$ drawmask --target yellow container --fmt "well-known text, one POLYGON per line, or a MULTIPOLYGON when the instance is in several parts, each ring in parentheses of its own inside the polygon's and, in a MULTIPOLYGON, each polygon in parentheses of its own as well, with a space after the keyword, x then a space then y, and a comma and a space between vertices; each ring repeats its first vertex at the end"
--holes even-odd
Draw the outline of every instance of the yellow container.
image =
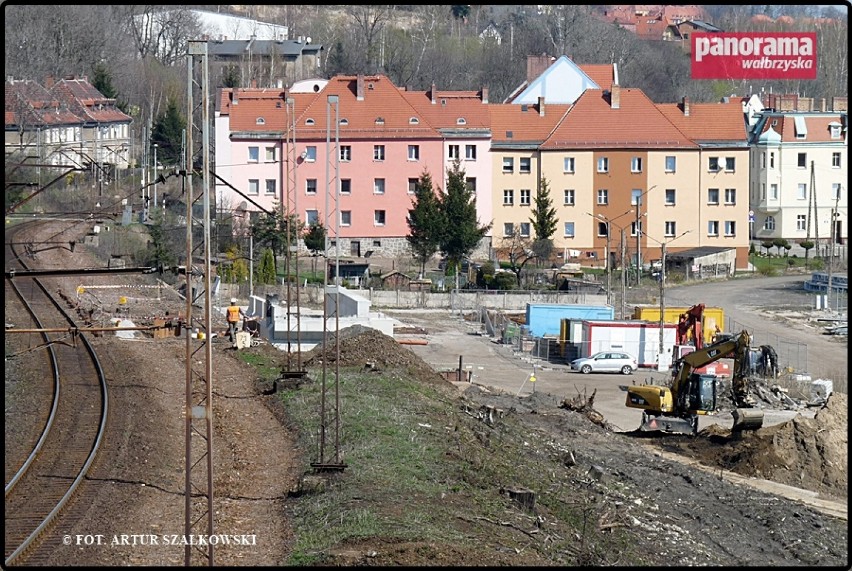
MULTIPOLYGON (((717 325, 719 331, 725 331, 724 312, 722 308, 714 307, 705 307, 703 314, 703 323, 704 327, 703 331, 705 344, 709 344, 712 340, 717 331, 717 325)), ((633 319, 655 322, 659 322, 660 318, 660 309, 659 305, 653 306, 634 306, 633 319)), ((665 309, 664 323, 678 324, 680 315, 688 311, 690 307, 667 307, 665 309)))

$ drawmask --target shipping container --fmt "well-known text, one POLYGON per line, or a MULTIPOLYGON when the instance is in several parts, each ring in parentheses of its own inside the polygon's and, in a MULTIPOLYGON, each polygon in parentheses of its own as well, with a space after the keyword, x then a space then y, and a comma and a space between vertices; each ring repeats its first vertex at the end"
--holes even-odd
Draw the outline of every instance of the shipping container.
MULTIPOLYGON (((703 323, 704 345, 711 344, 714 334, 725 331, 724 313, 723 308, 713 307, 705 307, 703 314, 703 323)), ((633 319, 659 322, 660 318, 660 309, 659 305, 638 305, 634 307, 633 319)), ((685 313, 691 308, 687 307, 666 307, 665 312, 664 323, 678 324, 680 315, 685 313)))
MULTIPOLYGON (((634 320, 602 321, 583 320, 582 333, 583 339, 579 346, 579 357, 587 357, 601 351, 617 350, 625 352, 636 358, 640 367, 657 367, 660 344, 660 322, 634 320)), ((659 364, 662 365, 661 370, 667 370, 671 367, 673 349, 676 337, 676 324, 663 324, 663 358, 659 364)))
POLYGON ((614 316, 614 308, 606 305, 545 304, 534 304, 528 303, 526 307, 526 325, 531 335, 538 337, 551 336, 556 337, 560 335, 562 320, 567 319, 592 320, 612 320, 614 316))

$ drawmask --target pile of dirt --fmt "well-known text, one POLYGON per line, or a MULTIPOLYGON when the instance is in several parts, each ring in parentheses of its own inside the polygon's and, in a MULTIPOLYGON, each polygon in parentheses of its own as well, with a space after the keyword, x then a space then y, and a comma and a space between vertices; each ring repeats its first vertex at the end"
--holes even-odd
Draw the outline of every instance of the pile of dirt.
POLYGON ((747 476, 757 477, 818 492, 827 496, 846 499, 848 491, 847 471, 848 459, 848 396, 834 392, 813 419, 798 416, 784 423, 741 433, 733 433, 714 424, 699 432, 698 437, 688 442, 679 441, 704 464, 723 468, 747 476))
POLYGON ((308 367, 319 367, 325 360, 326 365, 335 364, 345 367, 360 367, 377 372, 392 368, 403 370, 410 376, 423 382, 436 383, 448 386, 453 386, 447 381, 426 362, 392 338, 374 329, 357 324, 340 330, 339 345, 335 334, 329 334, 327 344, 318 346, 304 354, 302 363, 308 367))

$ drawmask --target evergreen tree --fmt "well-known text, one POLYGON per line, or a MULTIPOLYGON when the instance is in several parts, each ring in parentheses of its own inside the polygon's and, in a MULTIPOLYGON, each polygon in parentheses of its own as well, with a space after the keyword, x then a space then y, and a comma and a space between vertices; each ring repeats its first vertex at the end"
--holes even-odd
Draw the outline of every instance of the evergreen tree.
POLYGON ((92 86, 107 98, 116 100, 116 105, 122 112, 127 113, 128 109, 127 102, 118 97, 118 92, 113 83, 111 74, 104 63, 98 63, 93 70, 92 86))
POLYGON ((275 256, 271 248, 265 248, 263 252, 257 272, 257 283, 269 285, 275 284, 275 280, 277 273, 275 265, 275 256))
POLYGON ((447 172, 447 184, 446 191, 441 197, 440 201, 444 230, 441 237, 440 251, 447 257, 447 267, 456 270, 456 287, 458 287, 458 273, 462 260, 475 250, 480 241, 491 228, 491 222, 484 226, 479 226, 476 211, 476 199, 474 194, 467 186, 465 179, 465 173, 461 168, 458 158, 447 172))
POLYGON ((283 217, 276 202, 271 211, 263 213, 252 222, 250 230, 255 241, 260 245, 270 248, 273 253, 273 264, 277 275, 277 256, 286 253, 288 261, 288 272, 289 270, 289 246, 296 245, 302 226, 297 216, 290 215, 289 237, 287 219, 283 217))
POLYGON ((158 158, 163 164, 174 165, 179 165, 181 160, 182 135, 187 123, 179 111, 176 101, 169 99, 165 112, 154 121, 151 137, 151 143, 159 146, 158 158))
POLYGON ((426 262, 439 250, 444 229, 441 208, 430 174, 425 169, 415 186, 415 196, 412 210, 410 210, 407 219, 410 234, 406 237, 415 259, 420 265, 420 279, 424 274, 426 262))
POLYGON ((556 231, 558 223, 557 212, 550 195, 549 183, 546 178, 541 178, 539 189, 534 201, 534 206, 530 220, 535 235, 535 239, 532 245, 532 249, 539 261, 547 261, 552 253, 553 247, 552 237, 556 231))
POLYGON ((316 257, 320 255, 320 253, 325 251, 326 245, 326 230, 323 224, 318 220, 310 225, 304 236, 304 243, 306 248, 312 252, 313 257, 313 272, 316 272, 316 257))

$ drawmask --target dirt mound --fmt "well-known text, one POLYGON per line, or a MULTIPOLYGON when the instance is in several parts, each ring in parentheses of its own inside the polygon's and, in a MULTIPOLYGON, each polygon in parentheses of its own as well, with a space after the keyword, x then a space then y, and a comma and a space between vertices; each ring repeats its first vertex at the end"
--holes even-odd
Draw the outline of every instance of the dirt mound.
POLYGON ((339 362, 336 336, 329 333, 326 351, 323 345, 319 345, 304 355, 303 364, 312 367, 321 366, 324 359, 327 364, 338 364, 344 367, 361 367, 378 372, 385 369, 396 368, 403 370, 410 376, 425 382, 436 383, 452 386, 426 362, 392 338, 375 329, 358 325, 354 325, 340 330, 339 351, 339 362))
POLYGON ((845 499, 848 492, 847 468, 848 464, 847 436, 848 416, 848 396, 833 392, 823 408, 818 411, 813 419, 798 416, 784 423, 759 429, 753 432, 733 433, 714 424, 699 432, 698 437, 687 442, 679 442, 679 447, 684 447, 705 464, 720 467, 747 476, 759 477, 845 499))

